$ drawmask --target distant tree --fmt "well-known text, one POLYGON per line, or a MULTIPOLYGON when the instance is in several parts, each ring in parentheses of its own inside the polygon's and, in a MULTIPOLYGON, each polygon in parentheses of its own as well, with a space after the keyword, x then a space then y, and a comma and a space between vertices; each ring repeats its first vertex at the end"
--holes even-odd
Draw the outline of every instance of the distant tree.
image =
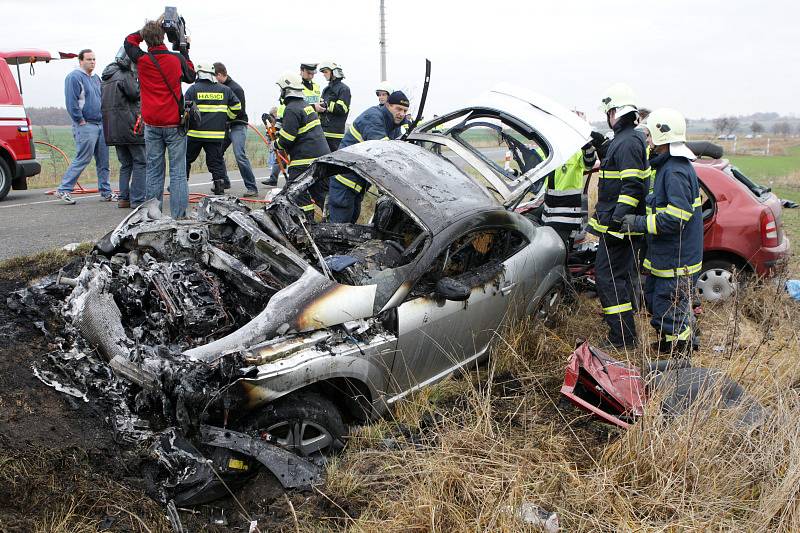
POLYGON ((799 122, 796 126, 796 130, 795 128, 796 134, 800 135, 800 124, 799 122))
POLYGON ((736 131, 739 126, 740 122, 739 118, 735 117, 727 117, 727 131, 729 135, 732 134, 736 131))
POLYGON ((728 117, 720 117, 713 119, 712 123, 714 130, 717 135, 723 134, 728 128, 728 117))
POLYGON ((49 126, 70 125, 72 124, 71 119, 64 107, 43 107, 39 108, 35 107, 27 107, 26 110, 32 124, 39 126, 49 126))
POLYGON ((787 136, 791 134, 792 129, 791 124, 787 121, 782 121, 777 123, 776 123, 774 127, 776 131, 776 133, 783 136, 787 136))
POLYGON ((764 126, 760 123, 756 121, 754 121, 750 126, 750 130, 754 135, 759 134, 764 132, 764 126))

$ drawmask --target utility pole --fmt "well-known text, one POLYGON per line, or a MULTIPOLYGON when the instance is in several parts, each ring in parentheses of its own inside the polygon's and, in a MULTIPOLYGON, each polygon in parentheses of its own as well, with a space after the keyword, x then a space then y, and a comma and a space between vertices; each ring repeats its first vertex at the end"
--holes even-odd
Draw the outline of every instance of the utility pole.
POLYGON ((379 81, 387 80, 386 67, 386 36, 385 13, 385 0, 380 0, 380 38, 379 42, 380 46, 380 66, 381 78, 379 81))

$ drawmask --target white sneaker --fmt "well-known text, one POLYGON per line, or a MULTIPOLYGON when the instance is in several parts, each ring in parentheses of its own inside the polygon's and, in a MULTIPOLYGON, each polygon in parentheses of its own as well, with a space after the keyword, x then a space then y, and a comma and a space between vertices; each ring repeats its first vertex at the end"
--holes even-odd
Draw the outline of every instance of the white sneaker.
POLYGON ((58 198, 64 203, 69 205, 73 205, 76 204, 76 200, 72 198, 70 194, 67 192, 58 192, 58 190, 55 194, 57 198, 58 198))
POLYGON ((107 196, 102 196, 100 197, 100 201, 107 202, 114 202, 118 201, 119 198, 117 194, 113 193, 107 196))

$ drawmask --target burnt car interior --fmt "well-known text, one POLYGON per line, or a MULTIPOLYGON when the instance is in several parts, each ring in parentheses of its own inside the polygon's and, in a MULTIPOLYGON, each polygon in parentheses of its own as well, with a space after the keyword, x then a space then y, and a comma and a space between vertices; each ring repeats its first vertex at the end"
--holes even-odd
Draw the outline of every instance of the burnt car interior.
MULTIPOLYGON (((349 285, 360 285, 369 284, 376 274, 386 270, 401 267, 413 261, 422 249, 428 234, 392 196, 381 190, 371 181, 366 189, 358 222, 353 224, 316 221, 309 223, 307 230, 323 257, 327 268, 337 282, 349 285)), ((317 165, 313 179, 325 180, 348 169, 333 165, 317 165)))
POLYGON ((436 259, 428 270, 420 279, 410 294, 410 298, 427 295, 436 291, 441 281, 446 280, 447 287, 457 284, 470 289, 483 285, 498 275, 503 269, 502 263, 529 243, 523 234, 504 228, 490 228, 471 232, 457 239, 436 259))

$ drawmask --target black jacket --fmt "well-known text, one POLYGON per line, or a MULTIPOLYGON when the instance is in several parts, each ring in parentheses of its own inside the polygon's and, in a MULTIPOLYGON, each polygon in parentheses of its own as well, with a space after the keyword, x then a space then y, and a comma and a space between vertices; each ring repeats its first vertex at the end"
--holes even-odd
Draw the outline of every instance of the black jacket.
POLYGON ((245 95, 242 87, 229 76, 224 84, 224 85, 230 88, 238 99, 241 105, 241 110, 236 112, 236 117, 228 122, 232 123, 238 123, 247 125, 249 121, 246 111, 245 95))
POLYGON ((349 112, 349 108, 351 101, 351 93, 349 87, 339 79, 333 79, 325 88, 322 92, 322 99, 327 105, 326 110, 321 116, 322 126, 325 133, 325 137, 342 139, 344 135, 346 123, 349 112))
POLYGON ((613 231, 615 222, 621 221, 622 217, 627 214, 643 215, 645 211, 645 197, 648 187, 650 172, 644 134, 635 129, 632 113, 620 120, 614 127, 615 134, 601 163, 598 184, 598 198, 594 216, 589 220, 590 231, 596 235, 609 232, 609 224, 613 233, 620 234, 613 231))
POLYGON ((276 143, 279 148, 285 150, 290 158, 289 170, 305 169, 318 157, 330 153, 329 147, 322 130, 319 117, 311 105, 307 105, 303 99, 298 97, 286 97, 285 102, 285 107, 281 129, 278 135, 276 143))
POLYGON ((224 141, 227 120, 235 118, 241 106, 239 100, 230 88, 222 84, 199 78, 186 92, 185 97, 186 101, 195 101, 201 116, 201 123, 198 129, 188 129, 187 136, 208 141, 224 141))
POLYGON ((139 125, 139 133, 134 135, 134 128, 140 117, 140 93, 139 84, 135 73, 130 69, 124 69, 115 62, 107 66, 102 73, 101 82, 101 106, 104 136, 107 145, 112 146, 134 144, 144 144, 143 123, 139 125))

